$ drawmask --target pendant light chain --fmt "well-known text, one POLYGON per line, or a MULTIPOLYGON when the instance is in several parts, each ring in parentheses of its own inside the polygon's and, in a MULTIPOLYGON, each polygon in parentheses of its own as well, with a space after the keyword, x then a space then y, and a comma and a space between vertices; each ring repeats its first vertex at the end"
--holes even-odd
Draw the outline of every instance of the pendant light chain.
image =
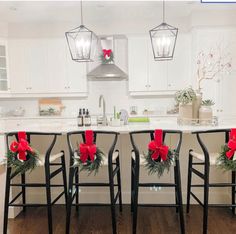
POLYGON ((82 0, 80 1, 80 5, 81 17, 81 25, 83 25, 83 7, 82 0))
POLYGON ((163 0, 163 5, 162 3, 163 7, 163 23, 165 23, 165 0, 163 0))

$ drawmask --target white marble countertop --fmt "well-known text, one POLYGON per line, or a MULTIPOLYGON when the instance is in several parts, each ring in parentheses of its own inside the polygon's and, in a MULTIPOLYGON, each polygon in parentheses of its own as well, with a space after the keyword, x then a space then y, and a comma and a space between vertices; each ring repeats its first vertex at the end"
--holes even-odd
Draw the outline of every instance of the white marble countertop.
POLYGON ((168 118, 164 119, 162 118, 158 119, 154 119, 149 123, 134 123, 127 125, 117 127, 107 126, 98 126, 82 127, 78 127, 76 118, 58 118, 27 118, 19 118, 15 119, 0 119, 0 134, 3 134, 14 131, 49 132, 53 132, 65 134, 71 131, 91 129, 93 130, 110 131, 114 131, 118 132, 122 134, 126 134, 132 131, 145 130, 151 130, 159 128, 165 130, 180 130, 185 133, 191 133, 192 131, 201 130, 219 129, 230 128, 236 128, 236 118, 232 119, 224 119, 220 120, 218 126, 181 126, 177 124, 177 120, 172 118, 168 118))

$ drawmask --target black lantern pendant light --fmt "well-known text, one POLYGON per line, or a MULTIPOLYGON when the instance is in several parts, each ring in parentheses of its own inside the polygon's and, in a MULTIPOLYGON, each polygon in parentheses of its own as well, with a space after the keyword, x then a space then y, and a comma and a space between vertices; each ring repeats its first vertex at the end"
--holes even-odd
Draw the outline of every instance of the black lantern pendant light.
POLYGON ((165 1, 163 0, 163 7, 162 5, 163 11, 163 23, 156 27, 150 30, 149 32, 151 40, 154 58, 157 61, 168 60, 172 60, 173 58, 175 47, 178 32, 178 28, 176 28, 166 23, 165 22, 165 1))
POLYGON ((83 25, 83 17, 82 0, 81 1, 81 6, 80 4, 81 10, 81 24, 80 26, 65 33, 65 34, 69 48, 72 59, 73 60, 77 62, 89 62, 93 61, 93 58, 96 50, 97 44, 97 37, 94 33, 94 32, 90 30, 83 25))

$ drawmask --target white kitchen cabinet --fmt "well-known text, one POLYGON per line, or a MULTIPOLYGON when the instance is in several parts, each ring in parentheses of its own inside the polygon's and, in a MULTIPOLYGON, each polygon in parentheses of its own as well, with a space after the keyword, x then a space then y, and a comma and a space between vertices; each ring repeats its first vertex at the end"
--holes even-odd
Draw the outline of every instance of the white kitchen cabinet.
MULTIPOLYGON (((196 77, 196 60, 197 54, 201 51, 208 52, 214 52, 214 48, 218 47, 222 49, 222 53, 229 53, 232 58, 232 69, 230 74, 219 74, 212 80, 204 80, 202 83, 202 91, 204 99, 211 99, 216 103, 213 107, 215 115, 220 116, 225 116, 230 117, 236 116, 236 109, 231 105, 236 98, 236 94, 235 90, 236 84, 236 28, 224 28, 220 27, 218 28, 198 28, 193 31, 193 74, 196 77)), ((194 79, 196 83, 196 78, 194 79)))
POLYGON ((129 91, 131 95, 162 95, 169 94, 173 95, 176 91, 185 87, 189 85, 190 81, 190 67, 191 63, 190 56, 190 35, 184 34, 180 35, 177 41, 176 48, 173 60, 169 61, 155 61, 153 55, 151 43, 150 39, 148 35, 142 36, 133 36, 128 38, 129 44, 129 91))
POLYGON ((27 40, 23 40, 17 39, 19 40, 13 40, 13 39, 8 41, 9 47, 9 73, 11 81, 11 87, 10 85, 11 93, 15 94, 16 93, 24 93, 28 91, 29 89, 29 74, 28 65, 25 60, 28 55, 28 49, 27 44, 28 46, 28 42, 27 40))
POLYGON ((66 42, 65 38, 41 38, 39 39, 11 39, 9 45, 10 74, 11 84, 12 82, 11 89, 13 95, 18 95, 23 96, 29 94, 32 96, 87 96, 86 64, 72 61, 66 42))
POLYGON ((73 61, 70 54, 69 49, 66 44, 66 80, 67 84, 66 87, 67 92, 74 93, 81 93, 85 95, 86 95, 87 91, 87 74, 86 63, 84 62, 81 63, 73 61))
POLYGON ((167 89, 167 61, 155 61, 154 59, 151 42, 149 38, 148 39, 147 43, 148 55, 148 90, 151 91, 166 91, 167 89))
POLYGON ((9 90, 9 84, 8 67, 8 57, 7 42, 4 40, 0 40, 0 92, 5 92, 9 90))
POLYGON ((129 82, 129 91, 132 92, 137 92, 148 91, 148 54, 147 41, 147 37, 129 37, 128 40, 128 54, 129 78, 128 76, 129 82))
POLYGON ((182 89, 190 85, 191 81, 191 35, 188 33, 183 33, 178 35, 173 60, 171 60, 167 61, 167 88, 168 90, 172 90, 174 91, 182 89))

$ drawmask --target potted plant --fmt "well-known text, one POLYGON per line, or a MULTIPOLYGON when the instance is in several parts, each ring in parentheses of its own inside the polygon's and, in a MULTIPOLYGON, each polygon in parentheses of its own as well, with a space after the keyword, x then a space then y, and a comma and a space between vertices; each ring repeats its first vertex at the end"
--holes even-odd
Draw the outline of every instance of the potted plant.
POLYGON ((175 97, 175 99, 179 106, 179 117, 183 119, 192 119, 193 115, 193 109, 192 104, 193 106, 193 101, 194 101, 196 97, 196 93, 195 92, 192 88, 193 87, 189 87, 187 88, 176 92, 175 97))
POLYGON ((199 115, 200 123, 203 124, 204 124, 212 120, 213 114, 212 107, 215 103, 212 100, 208 99, 207 100, 203 100, 201 104, 201 106, 199 110, 199 115))

